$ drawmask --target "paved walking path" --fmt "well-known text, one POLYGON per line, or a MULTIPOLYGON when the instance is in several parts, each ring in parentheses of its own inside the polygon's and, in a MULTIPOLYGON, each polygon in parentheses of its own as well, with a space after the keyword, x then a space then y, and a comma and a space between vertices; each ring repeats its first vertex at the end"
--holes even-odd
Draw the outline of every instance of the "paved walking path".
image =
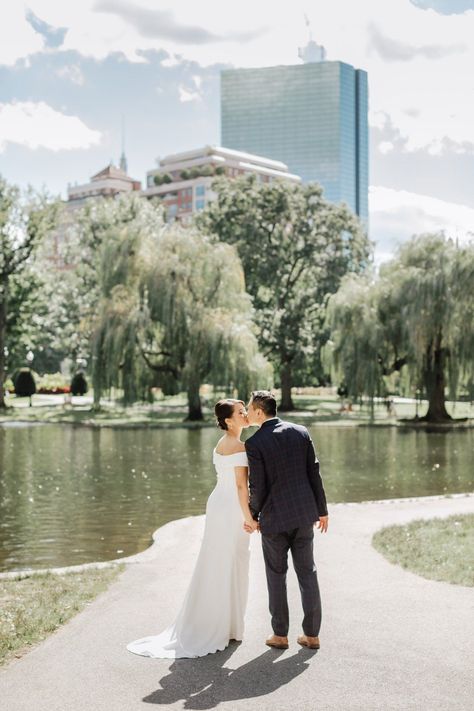
POLYGON ((124 646, 133 639, 159 632, 171 622, 181 603, 199 546, 204 522, 202 515, 170 523, 158 531, 154 545, 129 566, 114 584, 83 611, 29 653, 0 670, 0 707, 6 711, 132 711, 153 707, 164 709, 281 710, 313 711, 318 708, 334 711, 431 710, 438 708, 467 711, 473 709, 474 589, 426 580, 389 563, 370 546, 372 533, 382 526, 418 518, 474 512, 474 495, 330 506, 330 533, 316 536, 316 554, 323 604, 322 649, 315 654, 296 645, 301 615, 297 583, 290 565, 289 588, 291 619, 289 651, 270 650, 262 643, 270 631, 264 571, 259 535, 252 534, 249 605, 247 609, 245 641, 219 653, 195 660, 164 660, 144 658, 129 653, 124 646))

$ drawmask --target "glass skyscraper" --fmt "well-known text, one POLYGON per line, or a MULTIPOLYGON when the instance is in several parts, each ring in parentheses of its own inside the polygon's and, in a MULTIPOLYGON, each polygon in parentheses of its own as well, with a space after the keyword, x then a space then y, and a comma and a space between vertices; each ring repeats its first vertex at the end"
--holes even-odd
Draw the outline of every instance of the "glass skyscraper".
POLYGON ((221 144, 229 148, 245 151, 283 161, 292 173, 300 175, 304 182, 316 181, 322 185, 325 197, 332 202, 345 202, 368 226, 368 96, 367 73, 340 61, 317 61, 293 66, 224 70, 221 74, 221 144))

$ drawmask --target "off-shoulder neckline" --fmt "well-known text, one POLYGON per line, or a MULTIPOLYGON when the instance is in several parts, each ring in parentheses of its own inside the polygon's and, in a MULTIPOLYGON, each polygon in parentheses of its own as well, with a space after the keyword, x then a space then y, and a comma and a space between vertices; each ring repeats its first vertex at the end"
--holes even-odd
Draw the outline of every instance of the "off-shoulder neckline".
POLYGON ((216 446, 213 451, 215 451, 213 452, 219 456, 224 457, 236 456, 234 455, 239 454, 246 454, 246 452, 245 450, 241 450, 241 451, 226 455, 224 455, 216 451, 216 446))

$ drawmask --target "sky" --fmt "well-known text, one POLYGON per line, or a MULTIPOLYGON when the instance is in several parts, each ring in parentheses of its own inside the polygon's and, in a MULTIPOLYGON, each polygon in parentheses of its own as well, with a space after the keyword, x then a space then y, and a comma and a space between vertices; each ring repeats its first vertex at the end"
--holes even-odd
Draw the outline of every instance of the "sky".
POLYGON ((376 244, 376 262, 390 258, 397 246, 414 234, 441 229, 461 242, 467 240, 474 230, 474 0, 294 0, 290 2, 243 0, 233 3, 217 3, 213 0, 94 0, 30 0, 26 3, 15 1, 0 8, 0 173, 8 180, 23 187, 29 184, 66 197, 67 183, 84 182, 112 160, 117 164, 121 150, 123 116, 129 173, 144 183, 146 171, 155 167, 157 158, 176 152, 220 142, 219 79, 221 68, 299 64, 297 50, 312 37, 326 48, 328 60, 340 60, 366 70, 369 76, 370 168, 370 235, 376 244))

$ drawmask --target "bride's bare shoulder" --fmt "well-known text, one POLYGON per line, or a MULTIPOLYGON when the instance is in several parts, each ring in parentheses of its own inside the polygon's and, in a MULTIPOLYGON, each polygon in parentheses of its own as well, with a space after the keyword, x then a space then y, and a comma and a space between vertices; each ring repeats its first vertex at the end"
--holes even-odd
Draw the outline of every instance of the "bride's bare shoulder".
POLYGON ((244 443, 239 441, 231 440, 225 435, 220 438, 216 445, 215 450, 217 454, 220 454, 225 456, 242 452, 245 452, 245 447, 244 443))

